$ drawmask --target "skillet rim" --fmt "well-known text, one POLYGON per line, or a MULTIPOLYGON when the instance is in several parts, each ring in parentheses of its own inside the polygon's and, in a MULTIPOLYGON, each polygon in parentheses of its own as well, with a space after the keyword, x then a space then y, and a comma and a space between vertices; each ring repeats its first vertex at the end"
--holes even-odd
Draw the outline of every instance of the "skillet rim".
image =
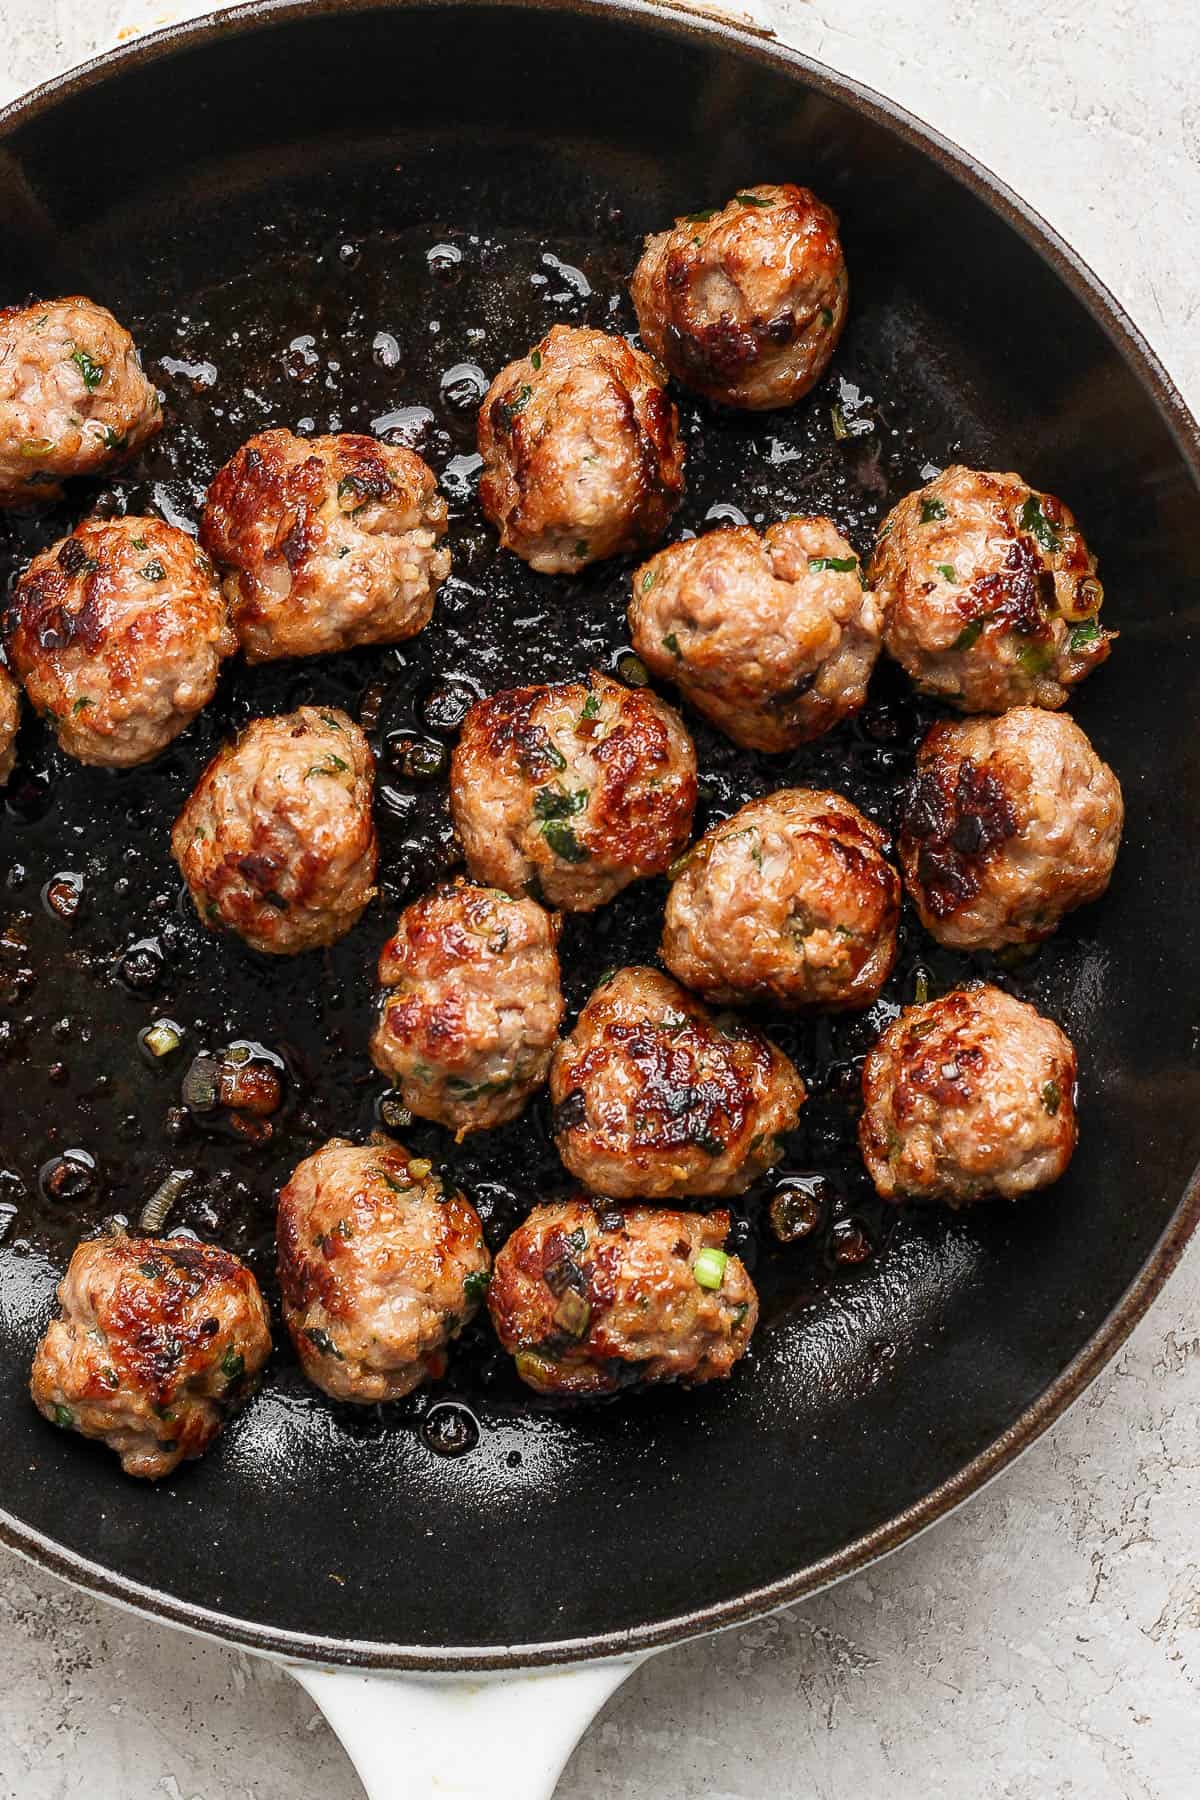
MULTIPOLYGON (((637 1655, 756 1619, 864 1569, 918 1535, 979 1492, 1033 1444, 1080 1396, 1116 1353, 1161 1290, 1200 1224, 1200 1169, 1196 1170, 1153 1250, 1104 1322, 1052 1383, 984 1450, 918 1501, 835 1552, 736 1597, 624 1630, 515 1646, 414 1646, 286 1631, 197 1605, 123 1576, 73 1552, 0 1507, 0 1543, 75 1586, 161 1622, 284 1660, 390 1672, 465 1673, 499 1672, 637 1655)), ((615 18, 658 33, 728 46, 866 117, 935 163, 979 199, 1048 264, 1107 337, 1152 400, 1200 490, 1200 427, 1155 352, 1103 282, 1039 214, 977 159, 913 114, 874 90, 779 41, 762 28, 676 0, 251 0, 143 35, 75 66, 0 108, 0 149, 9 131, 105 80, 109 72, 185 55, 192 47, 263 26, 282 29, 302 18, 367 12, 498 7, 576 13, 597 21, 615 18)))

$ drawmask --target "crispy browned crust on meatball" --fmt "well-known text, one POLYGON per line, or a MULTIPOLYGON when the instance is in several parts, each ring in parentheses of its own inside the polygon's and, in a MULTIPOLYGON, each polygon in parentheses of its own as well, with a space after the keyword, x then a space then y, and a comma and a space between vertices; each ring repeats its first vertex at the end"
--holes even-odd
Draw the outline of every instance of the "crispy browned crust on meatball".
POLYGON ((941 1200, 956 1206, 994 1195, 1012 1198, 1057 1180, 1067 1168, 1077 1140, 1075 1101, 1077 1065, 1074 1047, 1055 1023, 993 986, 975 985, 903 1011, 868 1054, 863 1069, 864 1110, 859 1122, 859 1148, 881 1197, 941 1200))
POLYGON ((182 1460, 200 1456, 252 1389, 272 1347, 268 1311, 254 1277, 235 1255, 193 1240, 110 1236, 80 1243, 58 1288, 59 1316, 47 1326, 32 1362, 31 1393, 38 1410, 53 1423, 103 1441, 119 1455, 125 1473, 154 1479, 170 1474, 182 1460))
POLYGON ((399 1144, 356 1145, 334 1138, 299 1165, 280 1194, 277 1218, 277 1257, 285 1321, 307 1377, 332 1398, 366 1405, 398 1398, 445 1371, 446 1347, 477 1309, 487 1286, 491 1261, 478 1216, 461 1194, 446 1189, 425 1160, 411 1158, 399 1144))
POLYGON ((630 286, 643 342, 680 382, 713 400, 753 410, 791 406, 813 387, 830 361, 846 319, 848 286, 836 215, 808 189, 792 184, 759 184, 742 190, 723 207, 679 218, 671 230, 648 238, 630 286))
POLYGON ((665 389, 665 376, 651 358, 618 336, 591 329, 555 325, 528 355, 508 365, 493 381, 479 414, 478 447, 484 463, 478 491, 484 512, 499 530, 501 543, 543 574, 568 574, 618 553, 643 551, 661 537, 683 493, 684 454, 676 410, 665 389))
POLYGON ((708 999, 725 1003, 765 1001, 786 1007, 840 1009, 868 1006, 876 997, 894 965, 901 893, 899 877, 885 857, 885 835, 845 797, 828 791, 791 788, 752 802, 705 834, 693 848, 667 899, 661 955, 678 979, 708 999))
POLYGON ((1108 657, 1113 637, 1097 622, 1103 595, 1093 558, 1067 506, 1053 495, 1036 493, 1017 474, 980 472, 956 464, 896 505, 882 524, 868 574, 885 614, 884 645, 921 689, 968 712, 998 712, 1023 704, 1060 709, 1072 688, 1108 657))
POLYGON ((1035 943, 1050 935, 1068 912, 1101 896, 1111 881, 1125 814, 1116 774, 1096 754, 1083 731, 1067 715, 1021 706, 999 716, 940 722, 930 729, 918 754, 915 774, 906 792, 898 846, 907 885, 926 928, 941 943, 960 949, 998 949, 1007 945, 1035 943))
POLYGON ((378 974, 383 993, 370 1051, 374 1064, 396 1084, 405 1105, 418 1115, 435 1120, 459 1134, 496 1126, 519 1115, 531 1094, 544 1083, 563 1010, 557 952, 559 920, 529 899, 511 897, 500 890, 460 882, 443 885, 402 911, 395 934, 381 953, 378 974))
POLYGON ((339 709, 304 706, 286 715, 254 720, 210 761, 174 825, 170 845, 201 919, 210 929, 235 931, 251 948, 271 954, 292 954, 332 944, 351 930, 374 895, 378 848, 372 812, 373 756, 360 727, 339 709))
POLYGON ((606 903, 631 882, 664 873, 689 838, 696 797, 696 759, 693 744, 676 713, 650 691, 633 690, 593 671, 585 680, 507 690, 476 703, 467 716, 451 763, 450 806, 471 873, 480 881, 514 894, 531 893, 553 907, 588 912, 606 903))
POLYGON ((441 542, 447 529, 447 508, 431 468, 411 450, 352 433, 307 439, 278 428, 255 436, 219 471, 209 490, 200 539, 221 570, 234 624, 248 662, 332 653, 359 645, 403 641, 420 631, 431 618, 437 589, 450 570, 450 552, 441 542))
POLYGON ((628 967, 600 984, 554 1055, 550 1078, 555 1143, 571 1175, 597 1193, 624 1198, 669 1199, 687 1196, 728 1196, 742 1192, 783 1155, 778 1137, 794 1128, 806 1091, 797 1070, 774 1044, 742 1021, 716 1017, 672 979, 650 968, 628 967))
POLYGON ((4 785, 11 774, 15 760, 15 742, 20 722, 20 710, 19 691, 15 683, 5 669, 0 665, 0 786, 4 785))
POLYGON ((747 1348, 757 1320, 758 1299, 750 1278, 737 1256, 712 1257, 725 1243, 730 1221, 725 1211, 702 1215, 638 1206, 616 1208, 580 1195, 566 1202, 537 1206, 498 1254, 487 1303, 502 1346, 515 1357, 519 1377, 541 1394, 575 1399, 607 1395, 629 1385, 676 1379, 691 1385, 727 1377, 747 1348), (700 1269, 705 1281, 720 1280, 715 1288, 696 1279, 696 1259, 706 1249, 710 1254, 700 1269))
POLYGON ((34 559, 16 585, 10 617, 9 657, 35 710, 52 722, 63 751, 84 763, 121 767, 148 761, 180 734, 214 694, 222 659, 237 649, 211 563, 186 532, 153 517, 87 521, 34 559))
POLYGON ((0 309, 0 507, 58 500, 66 478, 96 475, 125 461, 162 427, 162 415, 156 388, 145 378, 133 340, 108 310, 80 295, 0 309))
POLYGON ((667 547, 634 572, 629 617, 634 646, 654 675, 675 683, 692 704, 738 744, 765 751, 782 751, 814 738, 861 708, 880 647, 882 616, 875 596, 864 588, 864 578, 852 547, 827 517, 805 517, 774 524, 761 535, 750 526, 725 528, 667 547))

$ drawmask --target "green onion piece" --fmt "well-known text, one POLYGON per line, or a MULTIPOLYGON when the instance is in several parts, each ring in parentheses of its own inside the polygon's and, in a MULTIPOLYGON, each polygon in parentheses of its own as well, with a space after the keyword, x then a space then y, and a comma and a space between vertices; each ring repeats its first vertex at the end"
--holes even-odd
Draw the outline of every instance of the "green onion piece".
POLYGON ((1102 634, 1098 621, 1092 617, 1074 625, 1070 631, 1068 641, 1070 652, 1077 653, 1083 651, 1099 640, 1102 634))
POLYGON ((692 1270, 695 1281, 703 1288, 713 1291, 718 1290, 722 1285, 728 1260, 728 1254, 721 1250, 706 1247, 697 1256, 692 1266, 692 1270))
POLYGON ((76 347, 69 360, 75 364, 81 373, 86 389, 90 393, 96 389, 104 377, 105 366, 95 361, 86 349, 76 347))
POLYGON ((835 403, 830 410, 831 423, 835 440, 843 440, 849 436, 849 430, 841 404, 835 403))
POLYGON ((774 201, 746 192, 740 192, 734 196, 736 203, 758 208, 770 208, 774 206, 774 201))
POLYGON ((843 573, 853 572, 858 566, 858 559, 853 556, 846 558, 840 558, 825 556, 808 556, 808 566, 811 571, 827 571, 843 573))
POLYGON ((984 619, 976 619, 967 624, 955 640, 952 646, 953 650, 966 650, 971 648, 978 640, 982 632, 984 624, 984 619))
POLYGON ((951 565, 944 564, 942 565, 936 565, 938 571, 947 582, 954 582, 956 578, 955 568, 951 565))
POLYGON ((1061 538, 1045 514, 1039 496, 1031 494, 1022 507, 1020 515, 1020 525, 1022 530, 1030 532, 1045 551, 1053 553, 1061 550, 1061 538))
POLYGON ((156 1232, 161 1231, 172 1208, 191 1184, 195 1172, 191 1168, 171 1171, 146 1202, 138 1221, 139 1230, 146 1232, 156 1232))
POLYGON ((55 448, 55 440, 45 437, 21 441, 19 453, 24 460, 38 460, 52 453, 55 448))
POLYGON ((626 651, 619 656, 616 663, 616 673, 625 684, 632 687, 645 687, 649 685, 649 674, 643 661, 634 652, 626 651))
POLYGON ((553 1316, 554 1323, 566 1334, 577 1339, 582 1338, 587 1332, 591 1317, 591 1304, 574 1289, 568 1288, 563 1293, 555 1309, 553 1316))
POLYGON ((68 1408, 60 1404, 56 1404, 53 1409, 53 1420, 56 1425, 66 1429, 74 1426, 75 1422, 74 1416, 68 1408))
POLYGON ((947 512, 944 502, 936 496, 931 496, 923 500, 920 513, 920 524, 926 524, 945 519, 947 512))
POLYGON ((142 1043, 145 1049, 156 1058, 167 1056, 180 1047, 182 1040, 182 1033, 173 1021, 164 1018, 156 1021, 143 1032, 142 1043))
POLYGON ((677 635, 673 632, 665 635, 662 639, 663 647, 668 650, 671 654, 677 658, 681 658, 681 652, 677 635))
POLYGON ((220 1363, 220 1371, 226 1378, 227 1382, 232 1383, 240 1379, 244 1373, 245 1365, 243 1356, 230 1346, 225 1351, 220 1363))
POLYGON ((539 349, 534 349, 531 353, 530 360, 532 368, 536 371, 540 370, 542 362, 542 356, 539 349))
POLYGON ((1044 1109, 1049 1116, 1055 1116, 1060 1109, 1062 1098, 1061 1088, 1057 1081, 1051 1080, 1044 1085, 1041 1091, 1041 1098, 1044 1109))
POLYGON ((468 1305, 475 1306, 483 1299, 487 1292, 492 1278, 490 1270, 478 1270, 467 1275, 463 1284, 464 1298, 468 1305))
POLYGON ((655 570, 647 570, 642 577, 641 590, 644 593, 648 592, 654 586, 657 576, 655 570))

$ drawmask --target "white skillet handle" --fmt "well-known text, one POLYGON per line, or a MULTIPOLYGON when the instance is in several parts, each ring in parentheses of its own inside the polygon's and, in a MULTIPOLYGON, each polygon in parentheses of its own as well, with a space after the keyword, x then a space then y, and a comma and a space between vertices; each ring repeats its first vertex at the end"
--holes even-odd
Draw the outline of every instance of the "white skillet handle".
POLYGON ((604 1703, 644 1657, 480 1680, 376 1676, 353 1670, 292 1666, 290 1670, 320 1708, 352 1760, 369 1800, 550 1800, 569 1756, 604 1703))

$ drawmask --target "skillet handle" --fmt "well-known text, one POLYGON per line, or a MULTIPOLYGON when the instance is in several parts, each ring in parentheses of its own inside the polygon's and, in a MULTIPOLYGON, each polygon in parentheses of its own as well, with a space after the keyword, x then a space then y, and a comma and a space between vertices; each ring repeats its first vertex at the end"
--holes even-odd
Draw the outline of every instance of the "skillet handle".
POLYGON ((611 1694, 645 1657, 483 1679, 398 1677, 364 1674, 355 1670, 290 1665, 290 1672, 311 1696, 344 1746, 362 1782, 368 1800, 512 1800, 551 1800, 561 1772, 574 1748, 611 1694))

